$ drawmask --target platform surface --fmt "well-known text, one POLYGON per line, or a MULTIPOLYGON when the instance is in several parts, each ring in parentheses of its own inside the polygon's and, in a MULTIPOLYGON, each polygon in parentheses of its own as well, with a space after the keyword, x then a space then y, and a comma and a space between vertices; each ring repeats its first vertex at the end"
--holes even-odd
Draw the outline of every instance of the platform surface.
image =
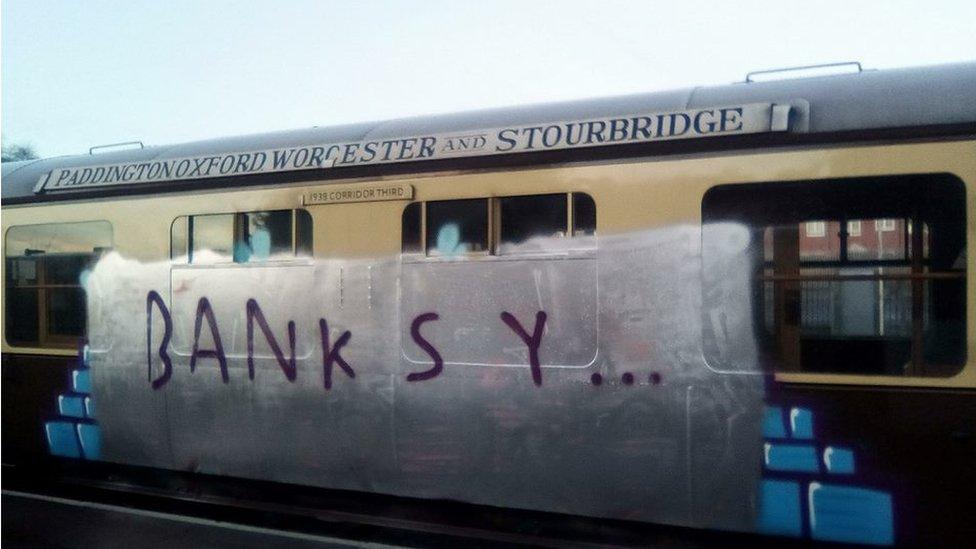
POLYGON ((347 540, 243 525, 175 514, 163 513, 68 499, 4 490, 2 494, 2 543, 5 548, 49 547, 70 548, 171 548, 221 547, 287 549, 311 547, 337 549, 362 548, 378 549, 397 546, 347 540))

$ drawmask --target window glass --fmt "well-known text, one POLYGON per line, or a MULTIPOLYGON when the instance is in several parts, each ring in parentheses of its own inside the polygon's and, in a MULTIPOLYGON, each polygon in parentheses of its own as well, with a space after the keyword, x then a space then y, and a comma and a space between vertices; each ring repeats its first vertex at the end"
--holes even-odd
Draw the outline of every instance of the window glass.
POLYGON ((562 194, 523 196, 502 198, 498 200, 500 209, 500 233, 499 252, 504 253, 520 250, 535 249, 543 251, 552 246, 551 242, 544 241, 553 238, 565 238, 567 230, 567 194, 562 194))
POLYGON ((584 193, 572 193, 573 207, 573 236, 576 237, 594 235, 596 230, 596 208, 593 198, 584 193))
POLYGON ((720 186, 708 191, 703 202, 703 261, 707 270, 705 294, 725 298, 735 295, 746 296, 737 305, 716 303, 706 306, 706 349, 710 349, 709 362, 731 368, 732 356, 741 361, 746 353, 715 351, 731 345, 729 319, 750 317, 742 309, 751 308, 755 362, 779 371, 934 377, 955 375, 965 362, 965 259, 966 247, 965 190, 961 181, 951 176, 932 175, 809 182, 720 186), (738 279, 750 281, 751 289, 723 287, 738 279), (742 240, 745 249, 730 244, 742 240))
POLYGON ((302 257, 311 257, 313 254, 313 236, 312 219, 310 213, 306 210, 301 209, 295 210, 296 220, 296 255, 302 257))
POLYGON ((766 227, 763 237, 764 255, 768 260, 772 260, 776 255, 773 242, 780 244, 779 254, 791 253, 792 249, 788 250, 783 248, 784 235, 795 233, 799 239, 797 248, 800 260, 818 262, 839 260, 841 253, 840 222, 817 220, 793 224, 771 225, 766 227))
POLYGON ((78 253, 94 253, 112 247, 112 225, 106 221, 90 222, 14 226, 7 231, 5 242, 6 257, 27 256, 42 254, 78 253))
POLYGON ((176 258, 186 257, 190 263, 198 264, 217 263, 253 263, 265 261, 286 259, 296 256, 310 256, 312 252, 312 218, 306 210, 278 210, 257 212, 184 216, 174 220, 171 233, 171 257, 176 258))
POLYGON ((39 324, 41 301, 41 291, 36 287, 39 260, 7 259, 5 307, 5 333, 7 341, 12 345, 39 346, 40 338, 39 324))
POLYGON ((175 259, 180 258, 184 259, 187 253, 188 239, 188 216, 180 216, 173 221, 171 228, 171 258, 175 259))
POLYGON ((86 254, 67 254, 63 255, 54 255, 46 257, 46 281, 49 284, 64 285, 76 285, 80 283, 79 276, 89 263, 90 259, 86 254))
POLYGON ((408 204, 404 211, 402 217, 402 253, 420 253, 422 250, 421 233, 421 222, 422 204, 418 202, 408 204))
POLYGON ((910 239, 908 233, 912 223, 910 219, 903 218, 899 219, 859 219, 856 233, 849 230, 847 252, 848 258, 855 260, 904 260, 909 258, 910 239))
POLYGON ((61 336, 80 337, 84 336, 86 315, 86 304, 84 292, 81 287, 60 287, 50 289, 47 293, 47 316, 48 322, 47 333, 61 336))
POLYGON ((402 213, 401 248, 403 254, 424 253, 429 256, 454 256, 473 253, 487 254, 492 253, 504 254, 530 252, 544 252, 595 247, 596 210, 593 198, 583 193, 559 193, 553 194, 413 203, 406 206, 402 213))
POLYGON ((436 201, 427 203, 427 236, 426 247, 428 255, 447 256, 454 256, 469 253, 485 253, 488 249, 488 199, 468 199, 466 200, 436 201))
POLYGON ((232 261, 233 255, 235 224, 235 214, 221 214, 219 215, 206 215, 192 216, 189 221, 190 233, 190 263, 205 263, 228 262, 232 261))
POLYGON ((112 247, 112 228, 110 222, 93 222, 20 226, 9 228, 5 242, 6 269, 5 332, 8 343, 14 345, 50 348, 73 348, 85 334, 87 316, 83 279, 100 255, 112 247))
POLYGON ((289 210, 237 214, 242 218, 242 227, 244 232, 235 239, 235 262, 240 263, 265 261, 272 258, 280 259, 292 256, 292 218, 293 212, 289 210))

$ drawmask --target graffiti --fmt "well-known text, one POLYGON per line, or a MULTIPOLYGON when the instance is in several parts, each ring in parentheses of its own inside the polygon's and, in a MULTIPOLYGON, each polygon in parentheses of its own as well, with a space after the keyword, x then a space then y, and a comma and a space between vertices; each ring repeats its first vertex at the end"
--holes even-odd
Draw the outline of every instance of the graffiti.
MULTIPOLYGON (((150 383, 153 389, 159 389, 168 382, 172 374, 172 363, 168 350, 173 330, 171 314, 158 292, 150 291, 147 295, 147 357, 150 383), (157 352, 163 364, 163 373, 156 379, 152 379, 152 326, 154 305, 163 317, 164 334, 157 352)), ((258 302, 252 298, 246 302, 246 332, 248 376, 251 381, 255 379, 254 324, 258 325, 287 380, 293 383, 297 377, 296 354, 296 323, 289 319, 287 326, 290 355, 286 358, 258 302)), ((205 296, 198 301, 194 323, 193 345, 189 363, 191 372, 195 372, 198 359, 207 358, 217 359, 223 383, 229 383, 228 363, 213 308, 205 296), (204 319, 212 336, 214 349, 201 349, 200 342, 204 319)), ((501 312, 501 319, 526 344, 533 383, 537 386, 542 386, 542 372, 539 354, 547 316, 544 311, 538 311, 531 336, 511 313, 501 312)), ((346 329, 330 347, 328 322, 320 317, 319 324, 323 362, 323 385, 326 390, 332 389, 332 367, 337 364, 348 377, 356 378, 355 371, 339 352, 351 340, 352 332, 346 329)), ((413 318, 410 331, 413 341, 432 358, 434 364, 429 370, 407 374, 407 382, 425 381, 437 377, 443 370, 444 361, 439 351, 419 331, 424 323, 439 320, 440 316, 435 312, 427 312, 413 318)), ((628 385, 633 383, 633 374, 626 373, 623 382, 628 385)))
POLYGON ((79 350, 77 368, 71 372, 71 389, 58 396, 58 419, 45 423, 45 433, 50 453, 55 456, 96 460, 101 457, 101 433, 99 425, 95 420, 94 402, 91 395, 92 387, 90 365, 90 354, 87 344, 81 343, 79 350))
POLYGON ((757 528, 762 533, 795 537, 808 537, 824 541, 882 545, 891 545, 894 541, 893 500, 888 492, 855 485, 855 457, 853 449, 819 444, 814 435, 814 415, 810 409, 795 407, 791 408, 786 419, 782 406, 766 406, 762 427, 764 440, 763 475, 759 490, 759 512, 757 528))
MULTIPOLYGON (((108 460, 354 490, 428 497, 449 497, 511 507, 566 510, 582 515, 742 530, 813 539, 885 544, 895 539, 896 497, 901 506, 901 492, 883 476, 884 455, 828 437, 827 411, 809 400, 799 407, 769 395, 777 387, 759 375, 713 375, 702 359, 697 277, 632 277, 650 264, 664 271, 672 268, 671 239, 642 256, 629 245, 603 270, 602 295, 584 292, 596 278, 588 260, 560 262, 544 269, 518 261, 497 261, 483 278, 473 265, 453 260, 428 264, 334 265, 162 271, 165 265, 141 265, 112 256, 92 276, 92 333, 101 426, 88 409, 83 422, 102 429, 101 456, 108 460), (149 379, 127 367, 147 357, 149 379), (173 285, 172 300, 148 288, 165 287, 166 275, 173 285), (578 472, 593 462, 602 466, 581 480, 578 472), (144 298, 147 326, 140 325, 144 298), (202 359, 200 376, 190 376, 202 359), (169 388, 145 398, 151 389, 169 388)), ((730 356, 743 356, 742 364, 758 365, 745 315, 728 314, 722 324, 730 356)), ((48 427, 54 455, 97 456, 90 442, 83 450, 77 417, 66 427, 48 427)), ((749 304, 722 302, 721 308, 737 311, 749 304)), ((65 399, 63 411, 71 414, 75 400, 65 399)), ((679 257, 696 263, 698 256, 689 252, 679 257)))
MULTIPOLYGON (((329 341, 329 329, 326 319, 319 319, 319 324, 323 354, 323 373, 324 389, 329 390, 332 386, 332 374, 333 364, 338 364, 341 369, 351 378, 355 378, 356 374, 349 364, 346 362, 340 354, 341 348, 348 343, 352 335, 350 331, 345 331, 336 341, 335 345, 330 350, 329 341)), ((294 338, 294 322, 289 322, 291 338, 294 338)), ((294 362, 294 351, 293 349, 292 360, 294 362)), ((249 357, 251 356, 249 347, 249 357)), ((294 342, 292 348, 294 349, 294 342)))
POLYGON ((151 385, 154 390, 160 388, 168 382, 172 374, 172 362, 167 350, 172 337, 173 327, 172 319, 169 310, 159 294, 155 290, 148 292, 146 302, 147 324, 147 352, 148 374, 151 385), (152 353, 151 349, 152 335, 152 310, 153 304, 158 308, 162 316, 164 324, 164 334, 158 350, 159 357, 163 364, 163 372, 161 376, 153 381, 152 376, 152 353))
POLYGON ((461 233, 458 223, 447 223, 438 230, 436 248, 438 253, 446 257, 454 256, 467 251, 465 244, 461 243, 461 233))
MULTIPOLYGON (((287 326, 291 353, 290 359, 286 361, 281 349, 268 324, 256 300, 249 299, 246 306, 247 316, 247 326, 246 330, 248 371, 249 379, 253 380, 255 375, 254 362, 254 321, 256 320, 286 378, 292 382, 296 379, 297 371, 296 367, 295 346, 296 338, 294 321, 289 321, 287 326)), ((323 349, 327 348, 324 340, 323 349)), ((325 388, 329 388, 328 382, 325 388)))
MULTIPOLYGON (((633 373, 629 372, 624 372, 621 376, 620 382, 626 386, 631 386, 635 383, 636 379, 633 373)), ((590 379, 591 384, 597 387, 602 386, 605 380, 603 375, 599 372, 595 372, 591 374, 590 379)), ((649 374, 648 381, 650 385, 660 385, 662 378, 661 374, 657 372, 653 372, 649 374)))
POLYGON ((412 373, 407 376, 407 381, 411 382, 420 381, 431 379, 439 375, 443 368, 443 360, 440 354, 433 345, 428 342, 420 333, 420 327, 423 323, 440 319, 436 312, 429 312, 417 316, 411 324, 411 336, 414 342, 423 350, 430 355, 434 362, 433 367, 428 371, 412 373))
POLYGON ((544 311, 537 311, 535 325, 532 336, 528 334, 519 322, 511 313, 505 312, 501 312, 501 318, 523 341, 528 346, 529 352, 529 360, 533 381, 536 386, 542 386, 542 373, 538 353, 547 316, 544 311))
POLYGON ((218 362, 223 383, 229 383, 229 375, 227 362, 213 310, 208 299, 204 297, 199 300, 195 320, 193 347, 190 359, 190 371, 194 373, 198 358, 215 358, 218 362), (205 316, 214 342, 214 349, 199 349, 202 322, 205 316))

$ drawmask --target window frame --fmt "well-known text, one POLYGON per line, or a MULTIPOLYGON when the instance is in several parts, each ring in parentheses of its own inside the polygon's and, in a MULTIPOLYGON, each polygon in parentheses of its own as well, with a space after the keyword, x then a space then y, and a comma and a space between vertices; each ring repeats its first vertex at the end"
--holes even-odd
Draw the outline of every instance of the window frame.
POLYGON ((188 214, 177 216, 170 222, 169 241, 169 258, 171 263, 184 267, 251 267, 298 262, 314 258, 314 218, 306 208, 283 208, 276 209, 188 214), (267 212, 283 212, 290 212, 290 256, 272 256, 267 259, 258 261, 236 261, 234 257, 234 248, 238 242, 242 227, 248 223, 248 215, 267 212), (233 235, 232 233, 230 261, 193 262, 193 217, 232 216, 233 235), (309 243, 299 243, 299 212, 304 212, 310 225, 309 243), (174 246, 175 226, 183 220, 182 235, 183 251, 177 255, 174 246), (302 245, 307 245, 307 253, 301 254, 302 245))
POLYGON ((564 221, 560 237, 555 237, 565 242, 571 242, 574 222, 574 214, 572 206, 573 193, 551 193, 497 197, 492 199, 495 204, 494 235, 494 242, 490 245, 493 255, 499 256, 534 255, 550 253, 546 250, 522 250, 518 249, 519 244, 510 244, 503 241, 504 223, 502 201, 508 199, 530 198, 555 196, 562 197, 565 202, 562 206, 564 221))
MULTIPOLYGON (((493 255, 494 251, 494 231, 497 224, 496 220, 498 207, 495 200, 491 198, 468 198, 426 201, 422 202, 420 222, 422 226, 421 235, 421 254, 428 259, 437 260, 455 260, 459 258, 475 258, 493 255), (485 237, 484 242, 485 246, 483 250, 466 251, 453 255, 431 254, 431 250, 428 244, 428 232, 429 202, 467 202, 469 201, 480 201, 485 203, 484 233, 485 237)), ((401 253, 402 251, 402 234, 401 236, 401 253)))
POLYGON ((595 253, 597 242, 596 202, 589 193, 581 191, 566 191, 484 197, 447 198, 421 201, 417 200, 408 203, 401 212, 401 260, 409 262, 450 262, 462 260, 487 261, 512 260, 535 258, 579 256, 587 256, 595 253), (563 236, 559 238, 568 243, 566 247, 554 250, 501 250, 502 219, 501 214, 501 200, 512 198, 545 196, 560 195, 565 197, 565 216, 566 222, 563 236), (428 202, 446 202, 456 200, 487 200, 487 245, 485 251, 467 252, 449 256, 431 254, 427 246, 428 220, 428 202), (584 196, 593 202, 594 218, 593 233, 575 235, 576 229, 574 199, 578 195, 584 196), (402 221, 408 209, 419 203, 419 231, 415 231, 419 236, 420 241, 415 250, 405 251, 402 221), (580 242, 586 239, 592 239, 592 245, 572 246, 573 242, 580 242))
POLYGON ((38 350, 50 354, 75 353, 80 342, 86 340, 88 329, 87 294, 82 284, 47 283, 49 264, 47 258, 75 256, 89 256, 93 264, 97 262, 101 256, 115 248, 115 228, 110 220, 102 218, 80 221, 31 223, 9 226, 3 233, 3 242, 5 269, 8 260, 15 261, 28 258, 36 260, 36 283, 28 286, 18 286, 6 283, 9 274, 5 273, 3 284, 4 315, 3 338, 4 343, 13 349, 24 350, 38 350), (103 223, 108 226, 108 246, 92 246, 92 253, 76 252, 67 252, 39 253, 32 256, 18 255, 7 255, 10 251, 8 240, 11 230, 23 228, 56 225, 81 225, 103 223), (77 336, 53 333, 50 331, 48 310, 51 290, 64 288, 79 289, 85 303, 85 309, 82 313, 83 321, 82 334, 77 336), (8 326, 11 316, 7 314, 6 307, 9 302, 11 291, 18 288, 37 291, 37 322, 35 328, 37 341, 23 342, 11 341, 8 326))
MULTIPOLYGON (((913 341, 907 370, 904 375, 879 374, 852 372, 770 370, 763 367, 750 370, 724 369, 724 365, 712 364, 705 352, 705 363, 710 370, 721 374, 770 375, 778 382, 786 383, 891 387, 976 387, 976 366, 971 348, 973 328, 973 298, 976 273, 969 258, 973 252, 973 242, 971 230, 973 210, 969 203, 973 190, 969 181, 957 174, 945 171, 934 171, 922 173, 879 173, 874 175, 841 177, 822 179, 813 178, 792 180, 760 180, 716 183, 705 187, 699 197, 702 227, 709 222, 706 213, 706 199, 715 189, 767 185, 824 184, 875 179, 880 180, 916 179, 934 181, 940 180, 957 185, 961 193, 961 234, 964 240, 960 254, 965 260, 961 267, 952 266, 946 271, 929 271, 928 241, 924 239, 928 232, 928 221, 921 217, 917 219, 924 228, 912 244, 912 249, 922 250, 902 259, 885 259, 876 261, 881 267, 900 266, 918 269, 920 265, 927 272, 889 275, 876 275, 875 279, 910 279, 914 286, 924 285, 926 281, 946 278, 961 279, 963 292, 962 305, 963 309, 959 319, 962 323, 961 361, 951 375, 919 375, 915 369, 915 352, 925 353, 913 341)), ((908 227, 909 219, 905 218, 904 232, 910 240, 913 232, 908 227)), ((894 228, 885 231, 898 230, 898 217, 889 218, 894 228)), ((864 277, 838 276, 839 280, 856 280, 864 277)), ((759 271, 760 279, 765 268, 761 259, 759 271)), ((749 276, 752 284, 758 279, 753 275, 749 276)), ((842 222, 848 220, 846 214, 844 219, 833 219, 842 222)), ((923 302, 927 302, 927 297, 923 296, 923 302)), ((906 251, 910 245, 905 242, 906 251)))

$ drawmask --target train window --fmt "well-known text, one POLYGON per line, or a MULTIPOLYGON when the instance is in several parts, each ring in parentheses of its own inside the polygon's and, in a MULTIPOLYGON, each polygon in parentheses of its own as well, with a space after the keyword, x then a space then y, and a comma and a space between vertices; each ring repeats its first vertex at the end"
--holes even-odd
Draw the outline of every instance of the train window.
POLYGON ((551 245, 548 241, 553 238, 564 238, 567 234, 567 194, 551 194, 510 197, 498 199, 500 218, 500 235, 498 249, 499 253, 505 253, 532 248, 544 249, 551 245))
POLYGON ((235 223, 237 214, 220 214, 218 215, 206 215, 190 216, 188 220, 188 257, 190 263, 208 263, 231 262, 234 258, 233 251, 235 244, 235 230, 241 223, 235 223))
POLYGON ((426 203, 426 246, 427 254, 433 256, 452 256, 470 253, 486 253, 488 249, 488 199, 466 199, 462 200, 436 201, 426 203))
POLYGON ((171 258, 195 264, 234 263, 252 263, 311 255, 312 245, 312 223, 310 214, 304 210, 278 210, 269 211, 183 216, 173 221, 171 239, 171 258))
POLYGON ((294 210, 295 216, 295 255, 301 257, 311 257, 313 253, 312 243, 313 239, 313 229, 312 218, 310 214, 307 210, 300 209, 294 210))
POLYGON ((573 209, 573 237, 594 236, 596 229, 596 207, 593 198, 584 193, 572 193, 573 209))
POLYGON ((491 251, 502 254, 530 251, 546 252, 558 248, 591 248, 595 242, 591 237, 596 233, 596 209, 592 197, 582 193, 553 194, 411 203, 404 209, 402 217, 402 253, 432 256, 447 256, 465 253, 487 254, 491 251), (553 238, 562 243, 554 246, 553 238))
POLYGON ((421 253, 423 249, 423 245, 421 233, 422 203, 418 202, 407 204, 402 216, 402 252, 408 254, 421 253))
POLYGON ((180 216, 173 221, 171 228, 171 258, 180 258, 184 261, 186 260, 185 256, 187 252, 188 234, 188 216, 180 216))
POLYGON ((86 273, 101 254, 111 248, 113 237, 111 223, 104 221, 91 222, 14 226, 7 231, 5 245, 5 282, 6 292, 5 313, 6 321, 5 332, 8 343, 12 345, 51 348, 74 348, 86 332, 86 306, 83 283, 86 273))
POLYGON ((281 259, 293 255, 293 247, 292 236, 293 232, 292 221, 293 212, 288 210, 239 214, 243 221, 242 233, 235 241, 235 262, 240 263, 265 261, 271 259, 281 259))
POLYGON ((777 371, 932 377, 956 375, 966 360, 966 232, 965 185, 950 175, 922 175, 791 183, 728 185, 712 188, 703 199, 703 260, 706 271, 705 306, 706 346, 709 362, 728 367, 731 357, 746 361, 748 353, 730 351, 736 332, 732 319, 751 318, 751 332, 756 343, 754 361, 777 371), (750 280, 748 289, 733 289, 736 280, 750 280), (741 315, 737 308, 751 310, 741 315))

